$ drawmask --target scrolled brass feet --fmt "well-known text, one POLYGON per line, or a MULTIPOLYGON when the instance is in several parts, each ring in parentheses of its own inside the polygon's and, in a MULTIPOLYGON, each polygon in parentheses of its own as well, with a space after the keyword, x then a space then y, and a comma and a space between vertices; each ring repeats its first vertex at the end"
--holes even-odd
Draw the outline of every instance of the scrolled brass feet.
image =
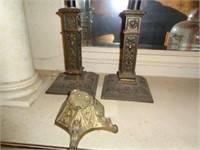
POLYGON ((67 131, 70 136, 70 143, 69 145, 70 149, 77 149, 79 141, 80 141, 83 136, 87 133, 91 131, 98 130, 106 130, 115 133, 119 132, 118 131, 118 127, 115 125, 113 125, 110 118, 106 118, 104 112, 104 107, 97 99, 85 92, 78 89, 74 89, 76 90, 71 91, 68 97, 64 103, 63 103, 57 116, 55 122, 56 125, 67 131))

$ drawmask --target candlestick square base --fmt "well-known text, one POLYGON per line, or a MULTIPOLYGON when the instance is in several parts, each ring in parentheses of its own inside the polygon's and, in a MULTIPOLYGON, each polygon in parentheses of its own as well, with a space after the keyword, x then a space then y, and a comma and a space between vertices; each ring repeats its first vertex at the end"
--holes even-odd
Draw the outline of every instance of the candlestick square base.
POLYGON ((46 92, 48 94, 52 94, 67 95, 71 90, 75 89, 79 89, 88 93, 93 96, 97 95, 96 94, 96 92, 99 76, 98 74, 91 72, 86 72, 84 71, 80 76, 76 75, 70 75, 65 73, 61 73, 56 79, 46 92))
POLYGON ((144 102, 153 103, 153 99, 147 82, 145 78, 141 76, 136 76, 136 84, 124 84, 118 83, 119 79, 117 75, 113 74, 110 74, 105 77, 103 87, 101 98, 103 99, 120 100, 135 101, 140 102, 144 102))

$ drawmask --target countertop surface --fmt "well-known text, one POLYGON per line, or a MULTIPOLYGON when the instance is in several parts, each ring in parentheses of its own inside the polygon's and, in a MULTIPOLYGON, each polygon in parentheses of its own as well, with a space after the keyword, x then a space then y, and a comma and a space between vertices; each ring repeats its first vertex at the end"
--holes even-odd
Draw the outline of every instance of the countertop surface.
MULTIPOLYGON (((82 138, 78 146, 79 148, 90 149, 112 149, 116 150, 135 149, 163 149, 161 150, 178 149, 182 150, 185 149, 199 149, 200 140, 199 135, 199 79, 179 78, 153 77, 145 77, 149 85, 154 101, 154 103, 148 103, 118 100, 106 100, 100 99, 103 84, 104 74, 100 74, 96 97, 99 102, 104 105, 105 111, 105 116, 111 118, 113 124, 118 126, 119 130, 116 134, 103 130, 94 131, 87 134, 82 138)), ((30 144, 34 144, 64 147, 68 147, 69 143, 69 134, 54 124, 56 116, 62 104, 66 99, 67 96, 63 95, 59 95, 45 94, 45 90, 34 103, 29 108, 21 107, 11 107, 1 106, 1 141, 10 142, 16 142, 30 144)), ((44 71, 40 73, 43 78, 50 77, 53 82, 56 76, 55 73, 44 71)))

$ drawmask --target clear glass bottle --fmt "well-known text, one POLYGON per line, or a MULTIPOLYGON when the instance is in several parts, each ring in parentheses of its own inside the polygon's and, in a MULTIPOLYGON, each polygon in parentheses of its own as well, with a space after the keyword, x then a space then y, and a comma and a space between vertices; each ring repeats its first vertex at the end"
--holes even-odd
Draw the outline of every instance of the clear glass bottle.
POLYGON ((178 23, 171 29, 170 33, 170 37, 169 37, 167 49, 180 50, 200 50, 200 44, 199 39, 200 29, 199 31, 200 23, 199 16, 200 16, 198 7, 190 13, 187 20, 186 21, 182 21, 178 23))

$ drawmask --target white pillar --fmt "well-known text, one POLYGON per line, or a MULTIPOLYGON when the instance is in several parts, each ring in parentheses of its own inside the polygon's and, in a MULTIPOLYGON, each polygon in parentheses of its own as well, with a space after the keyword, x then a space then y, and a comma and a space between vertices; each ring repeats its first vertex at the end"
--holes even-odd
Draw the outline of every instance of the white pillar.
POLYGON ((24 4, 23 0, 1 0, 0 6, 1 14, 1 32, 0 55, 0 100, 7 100, 14 99, 26 96, 31 94, 36 91, 39 87, 41 85, 42 81, 38 75, 34 68, 31 52, 30 42, 29 37, 28 30, 25 13, 24 4))

